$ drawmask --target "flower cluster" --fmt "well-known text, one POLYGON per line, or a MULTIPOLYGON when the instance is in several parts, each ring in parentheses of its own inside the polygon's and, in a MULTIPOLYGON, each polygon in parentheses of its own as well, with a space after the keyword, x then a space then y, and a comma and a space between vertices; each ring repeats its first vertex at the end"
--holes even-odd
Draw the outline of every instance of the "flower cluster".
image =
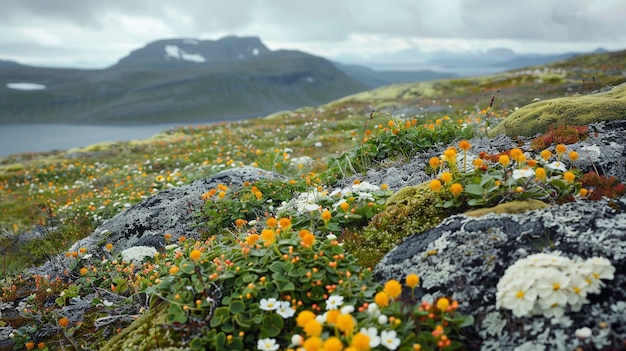
POLYGON ((507 269, 497 286, 496 303, 497 308, 504 308, 512 310, 514 315, 520 317, 534 315, 542 315, 548 318, 562 316, 568 306, 574 311, 579 311, 584 303, 589 302, 586 298, 588 294, 598 293, 604 283, 599 279, 613 279, 615 269, 607 259, 596 257, 583 261, 579 259, 572 260, 557 253, 531 255, 519 260, 507 269))

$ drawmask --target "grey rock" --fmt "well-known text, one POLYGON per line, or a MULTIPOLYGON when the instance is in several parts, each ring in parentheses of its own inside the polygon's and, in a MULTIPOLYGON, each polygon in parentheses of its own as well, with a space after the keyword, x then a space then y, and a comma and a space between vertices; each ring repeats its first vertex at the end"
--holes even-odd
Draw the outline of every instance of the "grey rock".
POLYGON ((511 350, 518 346, 526 344, 551 350, 573 350, 578 344, 574 330, 585 326, 594 329, 593 343, 605 343, 600 336, 604 331, 596 327, 602 321, 609 323, 612 335, 617 335, 617 341, 626 338, 626 318, 622 309, 626 311, 626 275, 626 196, 609 204, 607 200, 595 202, 575 202, 520 214, 508 215, 491 214, 478 218, 461 215, 452 216, 432 230, 411 236, 384 257, 376 267, 374 273, 377 280, 383 283, 392 278, 401 281, 410 273, 419 274, 422 282, 420 290, 426 300, 433 300, 442 296, 450 296, 459 301, 461 313, 473 315, 476 319, 475 330, 481 341, 483 350, 511 350), (564 317, 550 320, 542 316, 516 318, 509 310, 496 309, 496 286, 508 267, 520 259, 535 253, 560 251, 562 255, 571 259, 580 258, 602 257, 608 259, 615 268, 615 278, 607 281, 600 294, 586 296, 591 301, 578 312, 566 310, 564 317))

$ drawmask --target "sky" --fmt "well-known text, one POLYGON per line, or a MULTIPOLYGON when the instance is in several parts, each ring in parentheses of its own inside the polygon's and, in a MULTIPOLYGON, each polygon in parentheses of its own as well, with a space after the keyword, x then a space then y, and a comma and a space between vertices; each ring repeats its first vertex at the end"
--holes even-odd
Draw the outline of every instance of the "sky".
POLYGON ((523 53, 589 52, 601 47, 610 51, 626 49, 626 0, 316 0, 188 0, 182 1, 158 0, 2 0, 0 7, 0 60, 10 60, 32 65, 52 67, 102 68, 112 65, 130 52, 156 40, 172 38, 190 38, 215 40, 228 35, 257 36, 271 49, 294 49, 329 58, 353 56, 363 58, 409 49, 430 52, 439 50, 458 51, 473 51, 504 47, 523 53))

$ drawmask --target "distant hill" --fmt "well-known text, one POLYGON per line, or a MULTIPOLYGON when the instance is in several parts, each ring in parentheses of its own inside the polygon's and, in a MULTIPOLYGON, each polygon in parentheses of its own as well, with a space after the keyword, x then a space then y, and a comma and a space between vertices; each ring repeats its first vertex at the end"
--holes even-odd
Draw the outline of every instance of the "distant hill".
POLYGON ((335 63, 337 67, 349 75, 372 88, 376 88, 382 86, 391 84, 402 83, 418 82, 449 78, 458 77, 458 74, 445 72, 437 72, 430 70, 404 71, 380 70, 374 70, 365 66, 357 65, 351 65, 339 63, 335 63))
POLYGON ((54 122, 61 123, 112 124, 179 122, 208 122, 218 120, 245 118, 266 115, 277 111, 311 105, 319 105, 350 94, 366 90, 370 87, 339 69, 331 62, 323 58, 296 51, 271 51, 257 38, 226 37, 217 41, 185 39, 159 40, 134 51, 109 68, 98 70, 61 69, 26 66, 8 61, 0 61, 0 123, 54 122), (21 90, 8 88, 8 83, 30 83, 46 87, 39 90, 21 90))

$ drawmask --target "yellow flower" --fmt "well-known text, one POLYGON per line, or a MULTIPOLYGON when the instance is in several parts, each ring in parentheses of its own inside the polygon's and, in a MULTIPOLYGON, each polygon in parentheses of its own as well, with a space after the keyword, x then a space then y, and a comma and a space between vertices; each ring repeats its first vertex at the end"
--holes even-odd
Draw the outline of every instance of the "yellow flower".
POLYGON ((343 350, 343 343, 339 338, 335 337, 329 337, 323 344, 323 350, 326 351, 339 351, 343 350))
POLYGON ((437 157, 433 157, 429 159, 429 165, 433 168, 437 168, 439 166, 440 162, 439 158, 437 157))
POLYGON ((201 252, 199 250, 195 249, 193 250, 192 250, 190 254, 190 258, 194 261, 195 261, 199 260, 201 256, 201 252))
POLYGON ((261 235, 261 236, 266 242, 271 244, 272 243, 275 241, 275 232, 271 229, 263 229, 261 235))
POLYGON ((276 219, 277 218, 271 217, 267 219, 266 223, 269 228, 274 228, 276 227, 278 223, 276 219))
POLYGON ((443 183, 447 183, 451 181, 452 181, 453 177, 452 173, 448 172, 443 172, 445 173, 442 173, 440 178, 445 182, 443 183))
POLYGON ((245 239, 247 244, 250 246, 253 246, 259 239, 260 238, 258 234, 254 233, 255 234, 251 234, 245 239))
POLYGON ((381 190, 386 191, 388 188, 388 184, 386 183, 384 183, 380 185, 381 190))
POLYGON ((556 153, 560 155, 562 155, 566 150, 566 146, 563 144, 558 144, 555 148, 556 153))
POLYGON ((441 182, 437 179, 433 180, 432 180, 429 185, 431 190, 435 192, 439 191, 440 190, 442 186, 441 182))
POLYGON ((320 336, 323 328, 322 324, 317 321, 316 319, 311 319, 313 320, 308 321, 304 327, 304 331, 307 336, 320 336))
POLYGON ((410 274, 406 277, 405 281, 406 285, 411 288, 415 288, 419 283, 419 276, 415 274, 410 274))
POLYGON ((384 292, 379 292, 375 295, 374 300, 378 306, 383 307, 388 306, 389 304, 389 296, 384 292))
POLYGON ((568 171, 564 173, 563 176, 566 181, 570 183, 573 183, 575 179, 575 174, 571 172, 568 171))
POLYGON ((572 161, 576 161, 577 160, 579 156, 577 152, 575 151, 570 151, 568 155, 569 157, 572 161))
POLYGON ((351 335, 354 330, 355 325, 355 321, 351 314, 342 314, 337 317, 336 327, 346 335, 351 335))
POLYGON ((328 223, 330 220, 332 216, 331 212, 329 210, 325 209, 322 211, 321 218, 325 223, 328 223))
POLYGON ((180 270, 178 266, 172 266, 169 271, 169 274, 172 275, 176 275, 180 270))
POLYGON ((460 195, 462 193, 463 189, 462 185, 458 183, 455 183, 450 186, 450 192, 456 197, 460 195))
POLYGON ((86 275, 88 272, 89 271, 88 268, 84 267, 83 266, 80 270, 80 274, 82 275, 86 275))
POLYGON ((280 228, 282 228, 286 229, 291 228, 291 220, 288 218, 281 218, 278 220, 278 224, 280 228))
POLYGON ((467 140, 463 140, 458 143, 459 148, 465 151, 467 151, 471 146, 471 145, 467 140))
POLYGON ((539 167, 535 169, 535 174, 536 178, 542 181, 545 181, 547 176, 546 173, 545 169, 541 167, 539 167))
POLYGON ((586 197, 588 194, 588 190, 585 188, 581 188, 579 192, 579 195, 582 197, 586 197))
POLYGON ((499 159, 499 163, 503 165, 505 167, 509 165, 510 163, 510 158, 506 155, 500 155, 499 159))
POLYGON ((541 157, 546 161, 547 161, 551 158, 552 154, 549 150, 545 149, 540 154, 541 157))
POLYGON ((296 319, 297 325, 302 328, 304 328, 309 321, 315 319, 316 315, 312 312, 307 310, 304 310, 298 314, 298 316, 296 319))
POLYGON ((322 350, 322 340, 318 336, 314 336, 306 339, 303 344, 303 348, 308 351, 318 351, 322 350))
POLYGON ((309 232, 303 235, 301 239, 302 239, 302 243, 304 247, 312 247, 316 239, 314 234, 313 234, 309 232))
POLYGON ((449 163, 455 163, 456 161, 456 149, 452 148, 448 148, 448 149, 444 151, 444 156, 449 163))
POLYGON ((402 292, 402 287, 400 283, 396 280, 394 279, 390 279, 385 285, 383 290, 387 295, 393 299, 396 299, 402 292))
POLYGON ((334 310, 329 310, 326 315, 326 322, 330 324, 336 324, 339 316, 340 314, 340 310, 338 309, 332 309, 334 310))
POLYGON ((347 212, 350 208, 350 204, 346 202, 344 202, 339 205, 339 207, 340 207, 342 211, 347 212))
POLYGON ((360 351, 363 351, 370 350, 370 337, 367 335, 363 333, 359 332, 354 335, 351 342, 351 346, 355 348, 360 351))
POLYGON ((111 251, 113 248, 113 244, 109 243, 110 244, 106 244, 105 249, 107 251, 111 251))
POLYGON ((483 163, 483 160, 479 158, 477 158, 472 161, 474 162, 472 162, 475 167, 478 168, 482 167, 483 163))
POLYGON ((520 149, 516 148, 515 148, 510 151, 510 157, 514 160, 519 164, 523 163, 526 159, 525 155, 523 153, 520 149))
POLYGON ((443 297, 441 298, 440 298, 436 301, 436 305, 438 309, 445 312, 450 305, 450 301, 447 298, 443 297))

